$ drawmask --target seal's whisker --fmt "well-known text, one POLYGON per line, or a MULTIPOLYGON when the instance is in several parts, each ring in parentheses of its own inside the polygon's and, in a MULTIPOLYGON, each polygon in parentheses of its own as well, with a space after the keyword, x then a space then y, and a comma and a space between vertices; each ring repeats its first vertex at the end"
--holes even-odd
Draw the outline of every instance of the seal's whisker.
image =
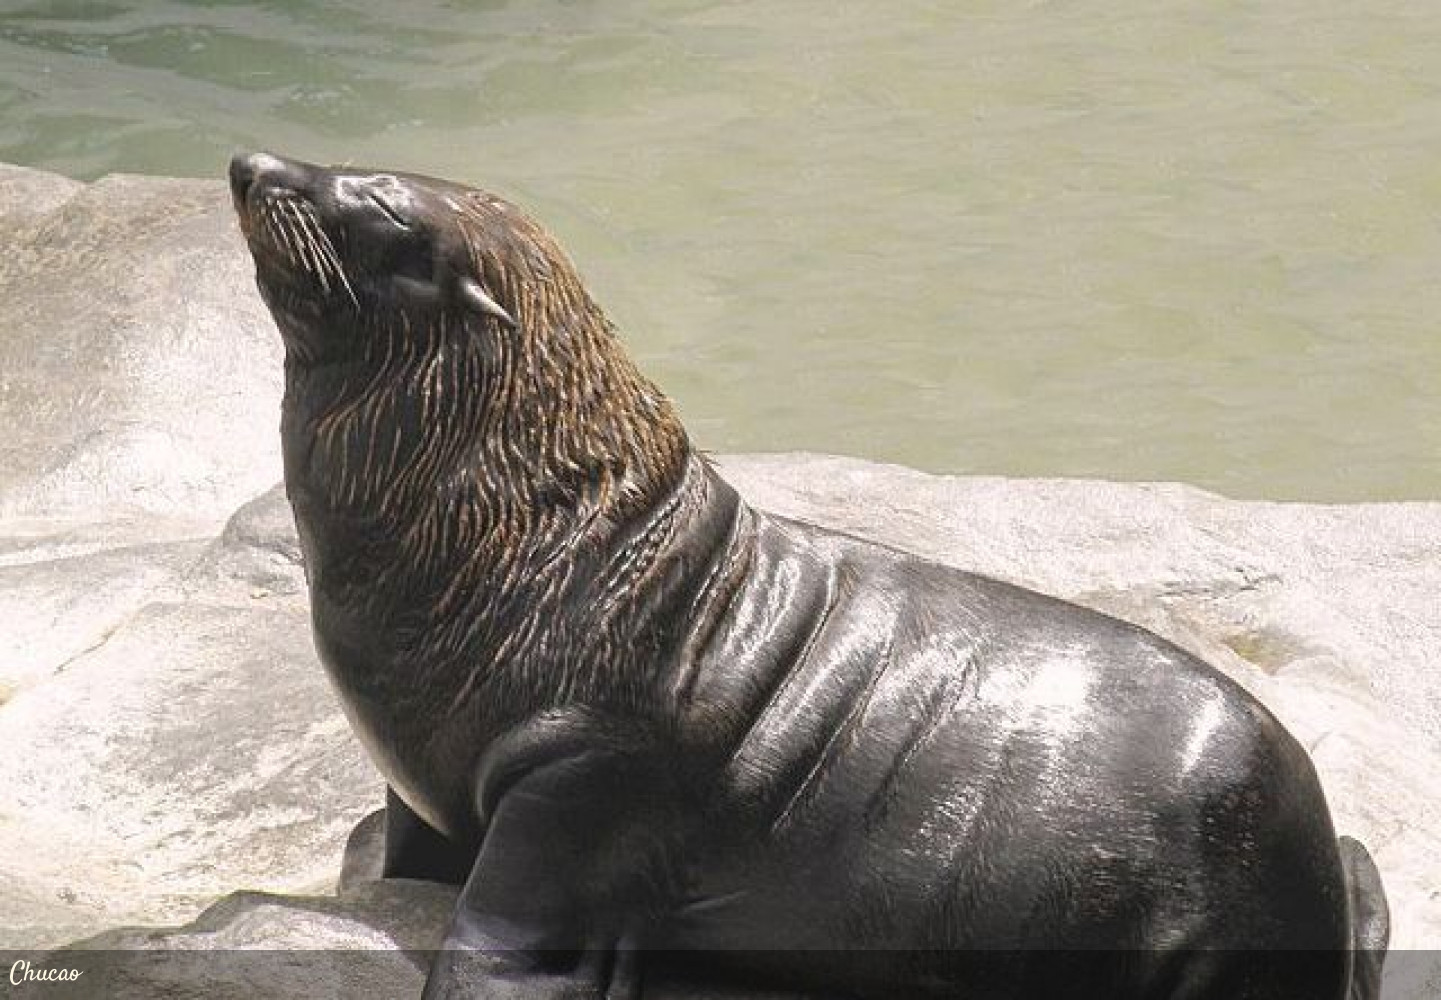
POLYGON ((282 203, 278 201, 272 201, 266 204, 272 231, 283 246, 287 259, 291 265, 305 270, 305 264, 299 253, 299 249, 287 224, 282 211, 282 203))
POLYGON ((283 216, 278 201, 272 200, 265 203, 267 227, 274 241, 284 252, 291 265, 306 271, 306 266, 295 243, 283 216))
POLYGON ((321 282, 323 288, 328 292, 330 288, 328 279, 325 275, 321 263, 311 247, 311 242, 306 235, 299 208, 292 199, 281 202, 282 215, 286 229, 290 232, 303 259, 303 270, 311 277, 321 282))
POLYGON ((354 306, 359 309, 360 305, 356 294, 347 277, 341 260, 329 238, 316 224, 316 232, 320 241, 320 246, 330 262, 335 276, 346 292, 354 306))
POLYGON ((278 235, 270 203, 266 201, 261 203, 258 207, 259 222, 268 242, 283 251, 288 262, 289 254, 288 248, 278 235))
POLYGON ((313 219, 307 214, 303 213, 300 222, 300 231, 310 249, 320 271, 327 279, 338 274, 339 270, 337 262, 325 243, 323 234, 318 233, 313 219))
POLYGON ((341 259, 328 235, 323 230, 316 215, 314 207, 307 202, 302 202, 298 206, 302 226, 317 254, 329 272, 345 290, 352 303, 359 309, 358 298, 346 275, 341 259))
POLYGON ((319 281, 326 292, 331 290, 330 278, 326 262, 322 259, 300 206, 293 202, 287 204, 287 214, 292 230, 306 255, 311 273, 319 281))
POLYGON ((291 201, 287 207, 287 213, 292 231, 307 258, 308 269, 312 276, 321 283, 323 288, 328 292, 330 288, 328 271, 316 248, 306 225, 300 204, 291 201))

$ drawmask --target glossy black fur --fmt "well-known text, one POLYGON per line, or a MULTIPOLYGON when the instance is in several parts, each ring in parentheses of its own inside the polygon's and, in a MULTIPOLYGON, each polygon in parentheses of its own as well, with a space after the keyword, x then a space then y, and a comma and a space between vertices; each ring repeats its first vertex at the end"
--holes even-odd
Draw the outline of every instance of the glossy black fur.
MULTIPOLYGON (((392 785, 387 863, 391 874, 465 881, 453 924, 425 997, 634 998, 660 982, 725 981, 816 996, 1262 1000, 1374 1000, 1388 931, 1384 894, 1364 847, 1336 836, 1310 759, 1265 708, 1217 671, 1155 635, 1086 609, 834 532, 750 510, 701 458, 689 454, 622 517, 544 520, 559 556, 536 557, 530 573, 493 576, 504 601, 477 585, 437 622, 427 607, 469 552, 412 560, 378 515, 338 506, 313 440, 327 386, 350 377, 341 348, 335 370, 314 359, 290 367, 284 428, 288 485, 310 574, 317 645, 360 735, 392 785)), ((336 241, 387 239, 371 208, 331 197, 338 176, 412 189, 405 239, 454 228, 436 197, 456 187, 419 178, 332 171, 263 156, 236 159, 231 176, 243 219, 261 184, 280 185, 311 202, 336 241)), ((295 283, 251 235, 261 282, 289 344, 346 343, 348 307, 295 283)), ((522 304, 497 293, 457 323, 461 338, 537 335, 522 304)), ((381 279, 347 271, 355 309, 387 309, 381 279)), ((485 474, 460 464, 435 490, 480 490, 485 474)), ((439 280, 424 309, 462 311, 439 280)), ((366 251, 394 267, 395 248, 366 251)))

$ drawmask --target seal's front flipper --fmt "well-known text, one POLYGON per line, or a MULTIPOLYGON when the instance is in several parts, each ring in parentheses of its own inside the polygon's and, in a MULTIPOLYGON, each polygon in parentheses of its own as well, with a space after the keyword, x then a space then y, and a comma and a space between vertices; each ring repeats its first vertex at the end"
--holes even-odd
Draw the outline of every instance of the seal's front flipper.
POLYGON ((387 787, 384 848, 382 875, 388 878, 410 878, 456 885, 464 883, 474 863, 476 851, 455 843, 431 827, 415 814, 391 788, 387 787))
POLYGON ((580 716, 552 715, 531 723, 494 742, 481 764, 476 800, 486 832, 473 869, 461 893, 449 932, 427 982, 424 1000, 456 1000, 472 997, 544 1000, 637 1000, 641 991, 634 944, 645 931, 634 922, 667 909, 675 880, 668 871, 680 831, 673 816, 687 797, 666 770, 674 756, 660 752, 631 726, 615 730, 580 716))
POLYGON ((458 949, 447 945, 434 962, 421 1000, 599 1000, 640 1000, 640 984, 631 953, 610 949, 587 950, 577 954, 458 949))

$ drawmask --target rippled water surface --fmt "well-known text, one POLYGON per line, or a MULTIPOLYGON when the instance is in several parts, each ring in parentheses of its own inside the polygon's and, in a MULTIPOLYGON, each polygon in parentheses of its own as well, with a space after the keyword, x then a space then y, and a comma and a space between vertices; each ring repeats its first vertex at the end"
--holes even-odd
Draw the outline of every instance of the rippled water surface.
POLYGON ((1441 498, 1441 17, 1431 4, 1359 0, 1030 2, 590 0, 20 3, 0 0, 0 158, 89 178, 111 171, 219 176, 232 149, 260 147, 313 159, 405 168, 471 180, 519 200, 559 233, 647 370, 679 400, 696 440, 714 450, 799 448, 859 454, 945 471, 1188 480, 1240 496, 1322 499, 1441 498))

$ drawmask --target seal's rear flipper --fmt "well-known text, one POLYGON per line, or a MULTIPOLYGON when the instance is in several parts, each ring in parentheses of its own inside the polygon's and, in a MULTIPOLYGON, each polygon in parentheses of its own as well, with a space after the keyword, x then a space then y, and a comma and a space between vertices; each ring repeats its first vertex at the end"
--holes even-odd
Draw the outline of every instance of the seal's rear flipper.
POLYGON ((1357 840, 1341 835, 1339 845, 1351 907, 1352 931, 1352 946, 1355 952, 1354 966, 1348 1000, 1378 1000, 1381 994, 1382 970, 1390 932, 1389 909, 1379 871, 1366 848, 1357 840))

